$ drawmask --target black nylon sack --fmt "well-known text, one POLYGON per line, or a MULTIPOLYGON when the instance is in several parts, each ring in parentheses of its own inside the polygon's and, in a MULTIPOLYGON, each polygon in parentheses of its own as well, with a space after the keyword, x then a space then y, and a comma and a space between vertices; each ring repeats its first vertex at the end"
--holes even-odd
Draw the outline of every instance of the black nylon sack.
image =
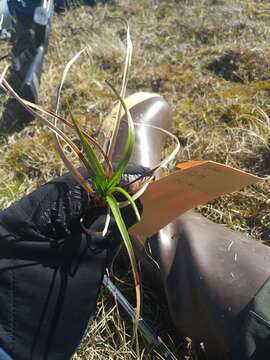
MULTIPOLYGON (((69 359, 82 339, 89 322, 94 316, 96 309, 96 303, 106 265, 121 240, 116 224, 112 220, 106 238, 99 238, 95 233, 103 228, 106 214, 105 209, 95 209, 84 190, 79 186, 71 175, 67 174, 45 185, 11 206, 0 214, 0 346, 15 360, 41 359, 60 360, 69 359), (81 231, 80 219, 83 215, 86 220, 85 225, 93 231, 94 237, 81 231)), ((135 221, 133 210, 128 207, 122 213, 127 226, 131 226, 135 221)), ((144 170, 138 167, 129 169, 131 174, 140 173, 144 170)))

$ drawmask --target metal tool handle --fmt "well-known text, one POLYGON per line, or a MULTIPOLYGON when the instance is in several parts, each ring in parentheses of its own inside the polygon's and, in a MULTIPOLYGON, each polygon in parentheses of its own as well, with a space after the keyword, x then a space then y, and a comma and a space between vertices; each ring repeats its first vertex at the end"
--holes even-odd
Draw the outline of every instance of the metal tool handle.
MULTIPOLYGON (((140 317, 138 325, 138 329, 142 335, 150 345, 152 345, 156 352, 161 355, 165 359, 171 359, 175 360, 176 358, 169 349, 162 341, 157 335, 153 328, 149 325, 140 317)), ((110 280, 107 275, 104 275, 103 283, 110 292, 114 295, 116 299, 121 305, 132 319, 135 320, 135 311, 132 306, 124 296, 110 280)))

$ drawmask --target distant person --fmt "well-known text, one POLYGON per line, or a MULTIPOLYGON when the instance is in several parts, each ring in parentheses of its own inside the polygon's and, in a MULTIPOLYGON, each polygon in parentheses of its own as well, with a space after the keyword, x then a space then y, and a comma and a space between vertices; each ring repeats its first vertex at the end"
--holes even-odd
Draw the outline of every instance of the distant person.
MULTIPOLYGON (((13 88, 24 98, 35 103, 38 103, 40 80, 43 62, 47 47, 53 11, 53 4, 51 0, 47 1, 25 0, 0 0, 0 20, 2 18, 2 29, 1 34, 3 39, 11 37, 12 45, 11 64, 9 77, 9 81, 13 88)), ((1 123, 1 132, 11 132, 20 130, 33 119, 32 115, 25 111, 19 103, 12 99, 7 102, 1 123)))
MULTIPOLYGON (((14 89, 24 98, 34 103, 38 103, 39 97, 39 88, 42 71, 42 67, 49 40, 52 17, 54 11, 60 13, 64 11, 66 7, 70 7, 65 0, 0 0, 0 40, 6 40, 11 38, 12 44, 11 64, 9 81, 14 89), (13 26, 15 30, 11 30, 13 26)), ((20 130, 28 123, 33 120, 33 116, 23 109, 21 105, 15 100, 9 100, 1 120, 0 131, 9 133, 20 130)), ((98 1, 87 0, 83 3, 93 6, 98 1)))

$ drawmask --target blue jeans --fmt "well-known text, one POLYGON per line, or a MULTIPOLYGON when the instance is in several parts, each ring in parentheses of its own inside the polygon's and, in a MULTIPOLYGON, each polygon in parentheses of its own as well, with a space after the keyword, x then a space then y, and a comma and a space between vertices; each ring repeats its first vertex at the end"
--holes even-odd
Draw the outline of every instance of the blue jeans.
MULTIPOLYGON (((33 18, 33 15, 36 7, 41 6, 42 2, 42 0, 6 0, 7 2, 8 7, 9 11, 12 15, 16 14, 16 16, 20 23, 21 23, 27 27, 31 27, 33 18)), ((57 8, 64 8, 64 4, 65 4, 64 0, 54 0, 51 9, 53 10, 54 6, 57 8)), ((3 4, 6 2, 2 0, 3 4)), ((1 4, 1 0, 0 0, 0 4, 1 4)))
POLYGON ((8 0, 8 5, 12 14, 15 10, 18 15, 20 16, 32 16, 35 8, 41 4, 41 1, 39 0, 8 0))
POLYGON ((0 360, 12 360, 12 359, 1 347, 0 350, 0 360))

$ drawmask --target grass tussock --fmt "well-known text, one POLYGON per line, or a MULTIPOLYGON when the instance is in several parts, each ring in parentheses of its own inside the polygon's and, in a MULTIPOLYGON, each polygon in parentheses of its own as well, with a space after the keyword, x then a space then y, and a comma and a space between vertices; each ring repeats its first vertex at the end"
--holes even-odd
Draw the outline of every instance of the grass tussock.
MULTIPOLYGON (((142 90, 158 92, 164 96, 173 110, 174 132, 181 141, 181 150, 177 160, 200 159, 210 159, 234 166, 261 176, 270 175, 270 117, 269 94, 270 89, 269 38, 270 5, 268 1, 243 0, 169 1, 119 0, 112 5, 76 8, 54 18, 48 51, 45 59, 40 98, 43 106, 50 109, 54 106, 56 87, 66 62, 80 49, 87 44, 92 57, 85 57, 70 73, 66 82, 62 104, 67 100, 82 125, 97 132, 102 121, 112 108, 112 96, 104 80, 110 80, 116 88, 120 88, 124 49, 123 25, 118 21, 106 21, 107 16, 124 17, 129 20, 134 46, 134 54, 127 94, 142 90)), ((33 189, 64 171, 60 160, 51 146, 47 129, 34 123, 18 134, 0 137, 1 166, 0 207, 4 208, 33 189)), ((199 210, 210 219, 250 235, 270 245, 270 206, 268 181, 229 196, 225 196, 209 205, 202 206, 199 210)), ((158 358, 148 353, 144 343, 140 342, 140 355, 133 352, 129 347, 131 327, 121 320, 118 307, 105 291, 100 298, 98 316, 73 359, 121 359, 158 358)), ((198 355, 190 353, 190 343, 169 340, 168 334, 167 319, 162 319, 163 309, 149 309, 147 296, 154 296, 145 290, 144 309, 149 320, 158 328, 180 359, 184 354, 191 359, 196 359, 198 355)), ((4 42, 0 42, 1 54, 8 53, 10 46, 4 42)), ((6 100, 1 94, 0 113, 6 100)), ((120 287, 128 292, 127 285, 120 287)), ((0 63, 8 63, 7 58, 0 63)))

